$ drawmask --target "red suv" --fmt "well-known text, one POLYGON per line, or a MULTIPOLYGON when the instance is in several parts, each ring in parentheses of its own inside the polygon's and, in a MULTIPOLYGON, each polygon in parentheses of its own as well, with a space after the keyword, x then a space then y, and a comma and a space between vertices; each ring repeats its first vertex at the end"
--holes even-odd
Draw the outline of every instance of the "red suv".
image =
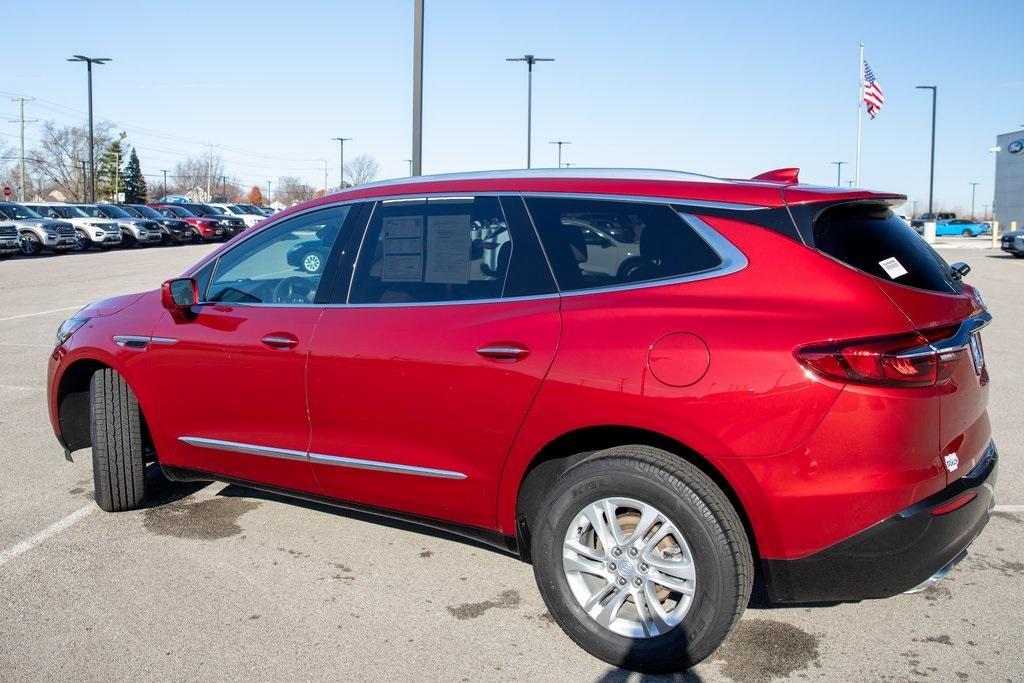
POLYGON ((891 209, 902 196, 800 185, 794 169, 771 172, 745 182, 678 173, 568 169, 412 178, 360 186, 286 210, 224 246, 158 291, 116 297, 88 306, 61 326, 49 366, 49 410, 55 434, 68 451, 92 446, 97 503, 110 512, 140 507, 145 497, 144 465, 151 459, 172 480, 220 480, 421 521, 483 540, 532 562, 541 593, 552 615, 573 640, 604 661, 645 671, 680 670, 709 655, 736 623, 748 601, 755 573, 776 602, 840 601, 891 596, 923 586, 961 559, 990 516, 997 457, 986 411, 989 381, 979 331, 991 318, 980 295, 962 280, 968 267, 947 264, 891 209), (311 272, 288 261, 306 241, 324 251, 323 267, 311 272), (248 400, 219 402, 213 411, 197 399, 226 393, 248 400))
POLYGON ((173 203, 169 204, 149 204, 148 206, 167 218, 183 220, 190 226, 194 239, 205 241, 219 241, 225 238, 224 228, 215 219, 198 216, 182 206, 173 203))

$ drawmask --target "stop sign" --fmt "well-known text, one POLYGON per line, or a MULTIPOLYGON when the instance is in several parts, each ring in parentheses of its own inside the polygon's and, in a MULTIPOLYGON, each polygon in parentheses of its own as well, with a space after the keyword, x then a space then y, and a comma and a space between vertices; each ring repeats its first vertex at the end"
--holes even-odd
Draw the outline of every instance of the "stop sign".
POLYGON ((12 191, 10 187, 5 185, 3 189, 3 193, 5 197, 10 197, 12 193, 12 191))

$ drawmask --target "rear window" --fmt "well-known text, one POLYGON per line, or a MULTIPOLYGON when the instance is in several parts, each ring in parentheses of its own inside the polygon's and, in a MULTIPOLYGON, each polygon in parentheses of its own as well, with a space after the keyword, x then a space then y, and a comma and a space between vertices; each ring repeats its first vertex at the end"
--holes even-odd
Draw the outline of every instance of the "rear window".
POLYGON ((960 283, 953 277, 951 269, 940 255, 886 205, 843 204, 826 209, 814 222, 814 243, 816 248, 852 267, 876 277, 919 289, 945 293, 960 293, 960 283))

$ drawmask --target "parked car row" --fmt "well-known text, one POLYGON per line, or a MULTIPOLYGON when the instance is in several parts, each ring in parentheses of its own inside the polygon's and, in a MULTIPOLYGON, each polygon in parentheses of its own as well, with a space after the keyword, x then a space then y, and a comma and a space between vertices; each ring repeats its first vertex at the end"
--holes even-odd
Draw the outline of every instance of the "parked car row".
POLYGON ((184 203, 154 204, 86 204, 55 202, 0 202, 0 260, 18 254, 33 256, 46 251, 57 253, 88 250, 94 247, 103 250, 120 247, 180 244, 193 242, 227 240, 267 217, 258 207, 247 205, 184 203))
MULTIPOLYGON (((975 237, 991 233, 991 225, 986 222, 952 218, 950 219, 940 219, 936 221, 936 236, 952 236, 975 237)), ((910 223, 919 234, 924 234, 924 219, 916 219, 910 223)))

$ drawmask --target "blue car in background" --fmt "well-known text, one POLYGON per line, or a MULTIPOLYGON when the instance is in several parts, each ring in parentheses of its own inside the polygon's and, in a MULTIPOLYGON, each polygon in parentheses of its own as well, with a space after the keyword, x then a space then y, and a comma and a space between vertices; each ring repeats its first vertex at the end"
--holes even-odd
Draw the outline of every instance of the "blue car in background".
POLYGON ((936 236, 948 236, 959 235, 965 237, 976 237, 980 235, 990 233, 991 228, 989 224, 985 223, 962 219, 949 219, 938 221, 936 225, 936 236))

